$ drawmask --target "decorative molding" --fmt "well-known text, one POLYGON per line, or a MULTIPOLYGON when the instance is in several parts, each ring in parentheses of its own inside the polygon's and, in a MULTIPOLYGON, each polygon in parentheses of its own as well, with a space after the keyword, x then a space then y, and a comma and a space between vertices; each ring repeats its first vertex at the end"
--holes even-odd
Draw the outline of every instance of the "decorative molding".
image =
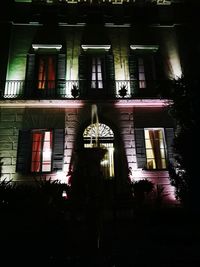
POLYGON ((157 45, 130 45, 130 48, 133 50, 149 50, 155 52, 158 50, 159 46, 157 45))
POLYGON ((42 49, 53 49, 60 50, 62 47, 62 45, 56 44, 32 44, 32 48, 35 50, 42 49))
POLYGON ((109 51, 109 50, 111 47, 111 45, 81 45, 81 46, 84 51, 91 50, 102 50, 109 51))

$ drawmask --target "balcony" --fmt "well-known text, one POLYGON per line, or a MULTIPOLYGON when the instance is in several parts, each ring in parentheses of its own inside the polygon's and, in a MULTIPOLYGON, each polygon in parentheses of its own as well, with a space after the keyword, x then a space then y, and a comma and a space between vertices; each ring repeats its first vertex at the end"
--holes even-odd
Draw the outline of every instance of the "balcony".
POLYGON ((6 99, 15 100, 19 99, 26 100, 54 99, 56 100, 63 99, 61 100, 68 99, 117 99, 121 98, 128 99, 133 99, 137 98, 141 99, 150 98, 155 99, 160 98, 159 90, 161 82, 160 81, 150 80, 141 81, 137 80, 113 80, 101 81, 77 80, 69 80, 45 81, 36 81, 14 80, 7 80, 0 83, 0 99, 6 99))

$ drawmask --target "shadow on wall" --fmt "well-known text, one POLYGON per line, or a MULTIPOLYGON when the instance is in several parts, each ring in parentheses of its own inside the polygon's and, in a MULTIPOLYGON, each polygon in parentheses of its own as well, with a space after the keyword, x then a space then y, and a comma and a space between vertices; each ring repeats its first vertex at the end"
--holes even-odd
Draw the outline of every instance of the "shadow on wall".
MULTIPOLYGON (((74 162, 75 156, 77 151, 81 150, 85 145, 85 141, 83 135, 85 129, 93 123, 99 123, 106 126, 104 129, 109 129, 113 132, 114 136, 109 141, 113 143, 114 155, 113 153, 114 163, 114 174, 115 194, 121 194, 127 192, 128 188, 128 166, 124 142, 122 136, 120 125, 121 124, 120 117, 120 110, 117 110, 114 106, 108 107, 102 104, 103 105, 96 105, 97 110, 96 109, 97 114, 94 114, 94 110, 92 109, 95 105, 85 105, 83 109, 79 113, 77 118, 77 126, 75 139, 74 146, 72 154, 70 166, 70 170, 73 170, 74 166, 74 162), (78 122, 81 122, 80 125, 78 122)), ((93 136, 91 137, 92 141, 92 145, 98 145, 98 141, 100 143, 106 142, 106 133, 100 133, 101 137, 97 136, 97 139, 93 131, 93 136)), ((90 138, 88 138, 88 142, 90 143, 90 138)))

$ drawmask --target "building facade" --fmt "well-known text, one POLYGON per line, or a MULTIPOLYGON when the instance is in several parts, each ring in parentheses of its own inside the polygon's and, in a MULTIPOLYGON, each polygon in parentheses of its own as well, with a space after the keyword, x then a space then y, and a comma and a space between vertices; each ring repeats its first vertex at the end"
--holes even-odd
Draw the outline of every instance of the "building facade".
POLYGON ((115 193, 123 193, 126 189, 129 180, 149 179, 156 185, 162 185, 165 189, 167 201, 175 201, 174 189, 169 183, 168 164, 173 161, 174 122, 168 111, 168 93, 164 92, 162 86, 165 81, 182 76, 183 60, 180 40, 182 35, 182 16, 177 16, 183 1, 86 1, 66 0, 60 1, 10 1, 8 10, 0 24, 4 35, 1 64, 1 91, 0 104, 1 109, 0 126, 0 155, 2 163, 1 178, 21 182, 31 182, 37 177, 56 179, 68 184, 69 173, 73 172, 77 152, 84 147, 100 146, 107 149, 101 163, 101 170, 106 183, 115 185, 115 193))

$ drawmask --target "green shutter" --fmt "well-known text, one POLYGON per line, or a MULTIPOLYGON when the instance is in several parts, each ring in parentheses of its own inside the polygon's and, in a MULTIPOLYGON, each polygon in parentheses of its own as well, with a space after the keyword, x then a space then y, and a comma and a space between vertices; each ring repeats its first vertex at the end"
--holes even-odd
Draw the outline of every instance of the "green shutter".
POLYGON ((136 128, 135 131, 135 138, 136 150, 137 164, 138 168, 144 168, 146 165, 146 153, 145 144, 144 133, 144 129, 142 128, 136 128))
POLYGON ((62 96, 65 95, 66 79, 66 54, 58 54, 58 59, 57 76, 57 80, 58 92, 57 90, 58 95, 62 96))
POLYGON ((27 59, 26 76, 26 85, 25 92, 26 96, 33 96, 33 94, 35 87, 35 54, 29 54, 27 55, 27 59))
POLYGON ((53 170, 61 170, 63 169, 64 151, 64 129, 55 129, 54 132, 54 138, 53 155, 53 170))
POLYGON ((19 132, 18 149, 17 158, 16 171, 18 172, 25 173, 29 172, 30 163, 31 149, 31 135, 29 130, 23 130, 19 132))
POLYGON ((136 55, 132 54, 130 54, 129 57, 129 66, 130 78, 130 82, 131 94, 135 96, 136 94, 137 96, 138 90, 138 60, 136 55))
POLYGON ((172 163, 174 162, 174 153, 173 149, 174 135, 174 129, 172 128, 165 128, 165 135, 167 147, 167 153, 168 161, 172 163))
POLYGON ((86 55, 85 54, 81 54, 80 56, 79 54, 79 85, 80 95, 82 96, 86 95, 86 94, 88 90, 88 60, 86 55))
POLYGON ((115 93, 115 79, 114 62, 114 58, 112 54, 106 54, 105 57, 105 62, 106 74, 105 72, 106 78, 105 76, 106 82, 106 94, 109 96, 113 96, 115 93))

